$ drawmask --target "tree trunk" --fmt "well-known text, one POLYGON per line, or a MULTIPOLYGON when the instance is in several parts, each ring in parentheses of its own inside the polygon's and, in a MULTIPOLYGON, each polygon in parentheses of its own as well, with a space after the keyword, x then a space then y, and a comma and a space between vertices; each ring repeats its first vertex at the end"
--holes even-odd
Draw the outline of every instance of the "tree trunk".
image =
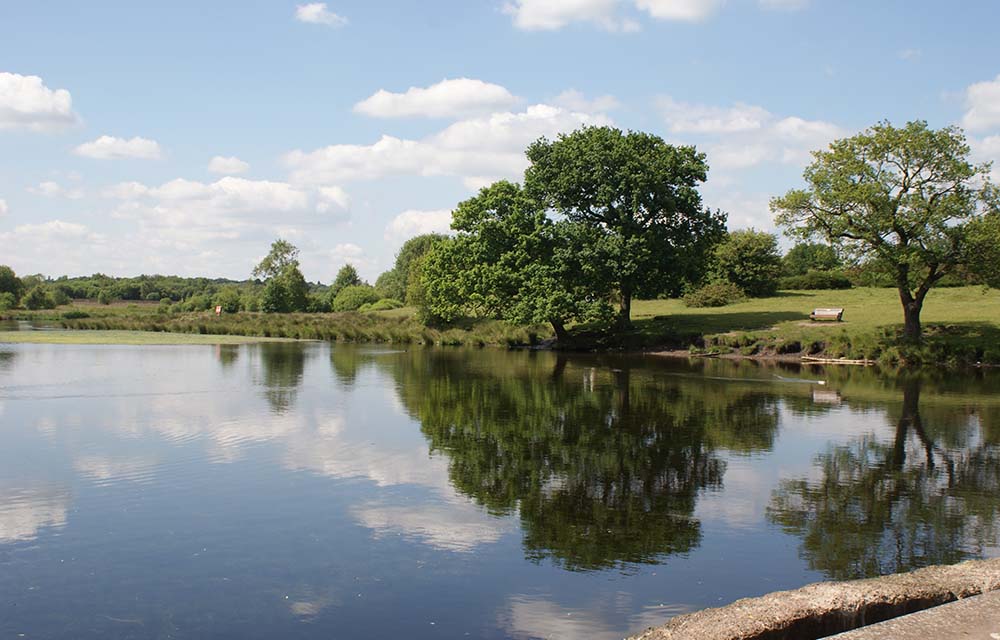
POLYGON ((562 320, 560 319, 552 319, 550 322, 554 330, 558 342, 565 342, 568 338, 568 333, 562 320))
POLYGON ((904 313, 904 328, 903 337, 906 342, 916 343, 920 343, 922 338, 922 333, 920 315, 922 308, 923 296, 913 297, 907 289, 900 288, 900 296, 904 313))
POLYGON ((621 303, 618 321, 618 327, 624 329, 631 328, 632 324, 631 323, 630 313, 631 309, 632 293, 629 287, 623 286, 621 289, 621 303))

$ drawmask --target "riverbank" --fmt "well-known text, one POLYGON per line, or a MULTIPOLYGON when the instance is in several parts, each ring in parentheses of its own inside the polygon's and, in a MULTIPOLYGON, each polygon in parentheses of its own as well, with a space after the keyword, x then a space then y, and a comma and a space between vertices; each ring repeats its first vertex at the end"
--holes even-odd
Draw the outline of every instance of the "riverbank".
POLYGON ((71 330, 29 331, 20 330, 16 331, 0 331, 0 343, 19 344, 60 344, 83 345, 229 345, 265 342, 287 341, 289 339, 251 336, 209 335, 161 332, 108 330, 71 330))
POLYGON ((494 320, 469 319, 446 326, 428 326, 418 320, 415 308, 369 313, 304 313, 282 314, 243 313, 216 315, 210 312, 171 313, 157 304, 98 305, 84 302, 50 311, 16 312, 13 317, 69 329, 145 331, 210 335, 253 336, 334 341, 459 346, 550 347, 579 351, 664 352, 678 356, 733 357, 787 361, 817 360, 859 363, 877 363, 889 366, 932 364, 954 366, 1000 363, 1000 292, 977 287, 935 289, 928 297, 923 314, 925 339, 921 346, 908 345, 900 339, 901 310, 895 290, 866 288, 830 291, 784 291, 775 296, 717 308, 696 309, 685 307, 680 300, 636 301, 633 306, 633 329, 617 332, 594 326, 573 326, 570 338, 556 345, 549 325, 517 326, 494 320), (845 309, 843 322, 810 322, 808 313, 816 307, 841 307, 845 309))

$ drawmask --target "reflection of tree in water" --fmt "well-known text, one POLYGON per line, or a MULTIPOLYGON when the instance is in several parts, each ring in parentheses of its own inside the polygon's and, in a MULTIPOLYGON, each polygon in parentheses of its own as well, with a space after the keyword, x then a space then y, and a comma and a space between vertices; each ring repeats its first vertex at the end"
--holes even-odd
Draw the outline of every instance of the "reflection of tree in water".
POLYGON ((0 371, 10 370, 17 356, 17 352, 11 351, 0 350, 0 371))
POLYGON ((258 352, 260 356, 262 379, 258 381, 265 387, 265 394, 274 412, 282 413, 288 410, 296 399, 298 388, 301 384, 307 355, 306 344, 291 342, 276 342, 258 344, 258 352))
POLYGON ((769 446, 777 423, 776 406, 739 392, 728 394, 723 386, 709 395, 702 385, 659 380, 623 364, 616 371, 594 362, 592 367, 543 354, 492 354, 485 352, 437 352, 398 360, 394 369, 402 401, 419 421, 433 451, 445 452, 450 460, 450 480, 456 488, 496 513, 520 513, 527 556, 537 559, 552 558, 571 569, 596 569, 629 563, 654 562, 666 555, 687 552, 700 543, 700 523, 692 516, 699 491, 721 487, 725 463, 714 454, 715 442, 748 447, 769 446))
POLYGON ((987 431, 974 428, 976 421, 965 421, 964 426, 952 425, 951 437, 943 438, 942 429, 926 429, 919 407, 921 383, 918 379, 903 380, 903 401, 895 420, 896 429, 892 442, 882 442, 869 435, 848 446, 836 446, 816 459, 823 476, 817 483, 804 479, 783 481, 772 497, 767 517, 802 539, 803 553, 812 568, 823 571, 832 579, 848 579, 900 572, 932 564, 957 562, 996 542, 1000 484, 1000 450, 995 439, 983 438, 987 431), (939 442, 960 440, 969 444, 962 448, 943 448, 939 442))
POLYGON ((239 358, 240 350, 240 345, 232 344, 219 344, 215 346, 215 354, 219 362, 224 369, 229 369, 236 363, 239 358))

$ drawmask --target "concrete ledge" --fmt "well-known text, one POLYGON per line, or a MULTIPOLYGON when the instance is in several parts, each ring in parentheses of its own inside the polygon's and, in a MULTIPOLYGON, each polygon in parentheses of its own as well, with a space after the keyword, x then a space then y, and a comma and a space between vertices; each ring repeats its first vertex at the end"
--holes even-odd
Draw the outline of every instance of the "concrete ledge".
POLYGON ((972 597, 833 636, 828 640, 919 640, 938 639, 959 640, 965 638, 984 640, 1000 638, 1000 590, 972 597))
POLYGON ((632 637, 636 640, 810 640, 822 638, 957 600, 1000 589, 1000 558, 991 560, 969 561, 955 565, 930 567, 909 573, 857 581, 816 583, 793 591, 776 592, 756 598, 743 599, 726 606, 675 617, 665 624, 632 637))

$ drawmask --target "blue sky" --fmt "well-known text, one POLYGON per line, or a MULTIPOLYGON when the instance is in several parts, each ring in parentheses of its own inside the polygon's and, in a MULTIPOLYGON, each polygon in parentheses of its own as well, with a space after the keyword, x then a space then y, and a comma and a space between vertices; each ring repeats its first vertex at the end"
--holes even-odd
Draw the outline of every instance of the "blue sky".
POLYGON ((328 282, 345 262, 353 262, 368 280, 390 266, 401 241, 416 233, 446 229, 450 208, 495 178, 520 178, 527 142, 591 123, 653 132, 674 143, 695 144, 708 155, 711 172, 703 191, 706 204, 730 212, 730 228, 772 228, 767 199, 797 185, 810 151, 886 118, 897 124, 920 117, 935 126, 963 125, 977 160, 1000 160, 1000 5, 992 0, 962 2, 790 0, 487 0, 286 2, 278 0, 137 2, 33 0, 0 5, 0 262, 22 273, 57 275, 166 273, 244 278, 279 234, 300 247, 306 278, 328 282))

